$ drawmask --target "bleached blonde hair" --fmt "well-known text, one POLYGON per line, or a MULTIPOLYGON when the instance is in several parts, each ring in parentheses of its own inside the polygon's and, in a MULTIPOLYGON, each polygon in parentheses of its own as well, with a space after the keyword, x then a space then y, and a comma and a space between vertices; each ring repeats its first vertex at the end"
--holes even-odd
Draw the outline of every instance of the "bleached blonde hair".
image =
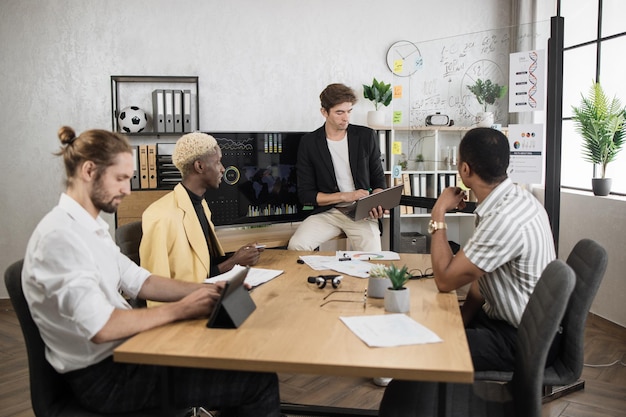
POLYGON ((182 174, 185 178, 193 169, 193 164, 195 161, 216 153, 219 148, 217 141, 213 136, 199 132, 192 132, 182 136, 177 140, 172 157, 172 161, 176 167, 182 174))

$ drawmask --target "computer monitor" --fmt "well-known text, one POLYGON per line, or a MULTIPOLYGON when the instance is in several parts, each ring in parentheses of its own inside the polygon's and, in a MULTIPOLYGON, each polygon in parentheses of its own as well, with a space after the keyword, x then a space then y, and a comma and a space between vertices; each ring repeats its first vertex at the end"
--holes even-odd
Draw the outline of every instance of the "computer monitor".
POLYGON ((296 165, 298 145, 304 133, 296 132, 253 132, 249 133, 239 132, 207 132, 216 138, 222 152, 222 163, 226 170, 219 188, 207 190, 205 197, 212 212, 212 220, 215 225, 241 225, 259 223, 272 223, 302 221, 306 216, 298 199, 297 190, 296 165))

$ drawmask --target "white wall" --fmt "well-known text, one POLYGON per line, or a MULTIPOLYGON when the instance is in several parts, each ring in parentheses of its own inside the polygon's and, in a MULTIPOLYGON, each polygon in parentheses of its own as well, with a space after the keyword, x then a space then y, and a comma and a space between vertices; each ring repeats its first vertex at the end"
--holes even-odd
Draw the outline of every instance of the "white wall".
POLYGON ((589 193, 571 192, 561 192, 561 205, 559 249, 559 259, 566 259, 575 244, 582 238, 589 238, 597 241, 607 250, 609 258, 608 267, 601 285, 591 307, 593 313, 626 327, 626 309, 623 304, 626 297, 626 238, 624 234, 626 230, 626 199, 615 197, 595 197, 589 193))

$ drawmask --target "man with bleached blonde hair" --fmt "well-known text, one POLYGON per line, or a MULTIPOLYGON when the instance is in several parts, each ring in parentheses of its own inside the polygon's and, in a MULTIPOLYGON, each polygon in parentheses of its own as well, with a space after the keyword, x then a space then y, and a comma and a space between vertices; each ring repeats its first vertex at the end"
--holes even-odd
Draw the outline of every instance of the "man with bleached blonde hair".
POLYGON ((230 256, 226 256, 215 233, 214 226, 211 220, 211 212, 204 198, 205 191, 210 188, 214 189, 218 188, 225 170, 221 162, 222 153, 215 138, 205 133, 193 132, 182 136, 176 143, 172 157, 173 163, 182 175, 182 183, 175 186, 174 190, 151 204, 142 215, 143 236, 140 247, 141 265, 154 273, 180 280, 194 282, 203 282, 206 278, 229 271, 236 264, 247 266, 257 264, 262 249, 255 248, 255 243, 246 244, 230 256))

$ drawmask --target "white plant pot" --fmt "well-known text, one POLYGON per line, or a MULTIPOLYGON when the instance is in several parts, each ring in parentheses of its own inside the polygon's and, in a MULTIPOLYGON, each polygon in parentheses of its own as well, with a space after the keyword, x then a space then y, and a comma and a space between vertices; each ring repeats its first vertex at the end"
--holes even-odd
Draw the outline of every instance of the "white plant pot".
POLYGON ((381 127, 385 126, 385 114, 383 111, 377 110, 379 111, 369 111, 367 115, 367 122, 369 126, 374 127, 381 127))
POLYGON ((409 312, 410 308, 410 293, 409 288, 404 288, 400 290, 395 290, 387 288, 385 293, 384 302, 384 307, 387 312, 396 313, 405 313, 409 312))
POLYGON ((478 112, 476 116, 476 125, 479 127, 491 127, 494 123, 495 121, 493 112, 478 112))
POLYGON ((384 298, 386 289, 391 286, 391 282, 389 278, 385 277, 368 277, 368 284, 367 293, 368 297, 377 298, 384 298))

